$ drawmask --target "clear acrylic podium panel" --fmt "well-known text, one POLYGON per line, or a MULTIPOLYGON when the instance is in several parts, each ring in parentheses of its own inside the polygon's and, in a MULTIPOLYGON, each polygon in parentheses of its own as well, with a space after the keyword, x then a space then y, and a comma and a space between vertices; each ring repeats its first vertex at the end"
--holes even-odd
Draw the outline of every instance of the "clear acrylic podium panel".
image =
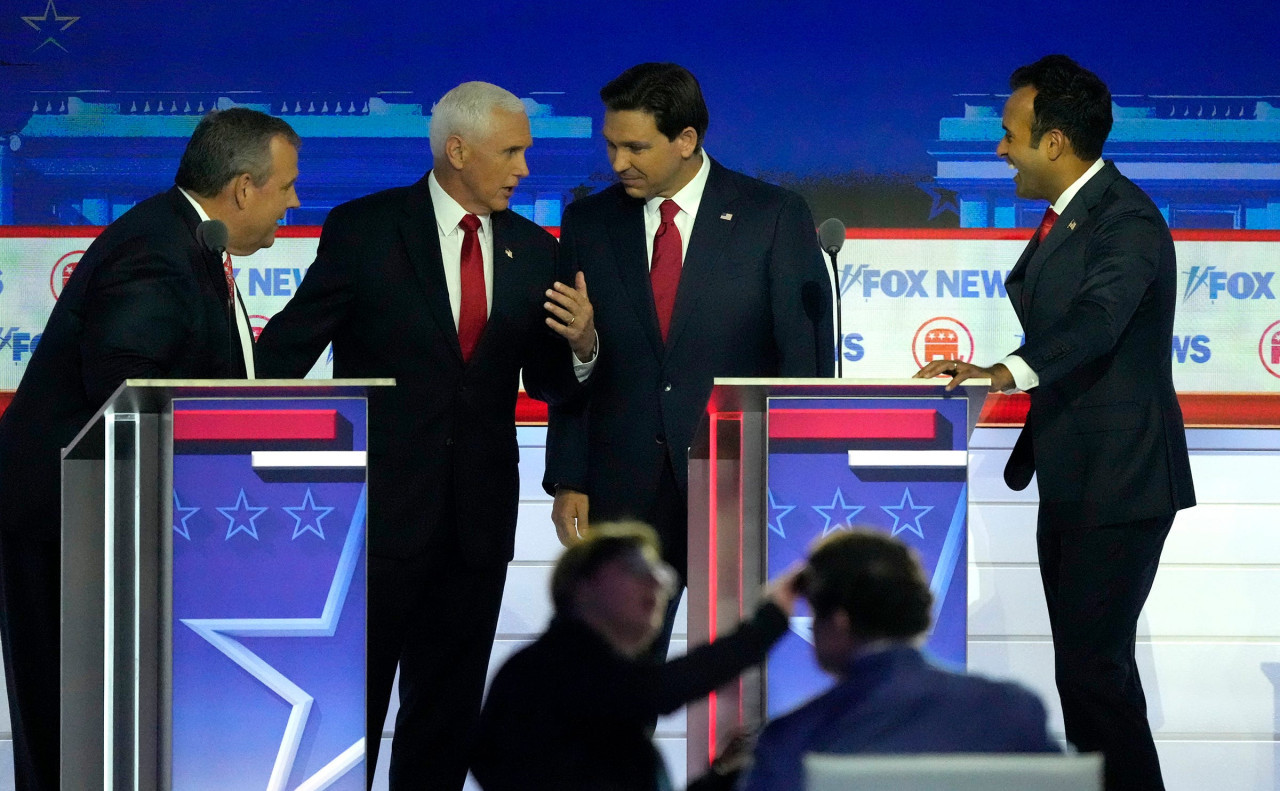
POLYGON ((130 381, 119 390, 63 454, 62 788, 363 788, 366 458, 366 389, 392 380, 270 381, 130 381))
MULTIPOLYGON (((938 661, 962 667, 965 661, 967 512, 967 443, 990 384, 984 380, 967 383, 948 394, 940 383, 917 380, 718 380, 690 454, 689 637, 691 646, 730 630, 756 607, 764 582, 804 556, 814 540, 854 525, 880 529, 906 542, 919 554, 935 596, 934 621, 926 648, 938 661)), ((689 772, 699 774, 729 728, 756 725, 812 697, 831 683, 813 661, 812 619, 803 602, 792 620, 790 631, 773 650, 763 672, 752 671, 689 710, 689 772)))

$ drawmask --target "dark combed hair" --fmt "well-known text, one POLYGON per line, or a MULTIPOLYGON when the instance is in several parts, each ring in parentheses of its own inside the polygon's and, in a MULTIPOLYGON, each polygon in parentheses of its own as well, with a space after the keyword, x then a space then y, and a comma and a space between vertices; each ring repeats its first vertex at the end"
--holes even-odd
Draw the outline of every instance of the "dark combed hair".
POLYGON ((644 63, 629 68, 601 89, 600 96, 608 111, 638 110, 653 114, 657 128, 669 140, 673 140, 686 128, 692 127, 696 131, 698 148, 702 145, 709 122, 709 114, 698 81, 688 70, 674 63, 644 63))
POLYGON ((198 124, 187 145, 175 176, 177 186, 203 197, 215 197, 231 179, 245 173, 249 174, 254 184, 259 187, 270 178, 272 163, 270 148, 270 140, 279 135, 297 149, 300 145, 300 138, 290 125, 282 119, 248 108, 234 107, 209 112, 198 124))
POLYGON ((572 609, 574 596, 580 583, 592 577, 604 565, 631 552, 640 551, 647 547, 660 555, 660 542, 652 528, 640 522, 595 523, 585 538, 564 551, 555 565, 551 579, 551 593, 556 613, 567 613, 572 609))
POLYGON ((864 640, 912 638, 925 632, 930 623, 933 597, 920 565, 913 552, 903 543, 880 532, 867 528, 834 533, 819 542, 810 554, 802 587, 816 617, 824 619, 838 610, 847 614, 853 633, 864 640))
POLYGON ((1105 83, 1094 73, 1082 67, 1070 58, 1061 54, 1045 56, 1036 62, 1016 69, 1010 77, 1010 88, 1015 91, 1029 85, 1037 91, 1033 106, 1034 120, 1031 131, 1031 145, 1037 148, 1044 133, 1057 128, 1070 140, 1077 156, 1085 161, 1099 159, 1113 123, 1111 94, 1105 83))

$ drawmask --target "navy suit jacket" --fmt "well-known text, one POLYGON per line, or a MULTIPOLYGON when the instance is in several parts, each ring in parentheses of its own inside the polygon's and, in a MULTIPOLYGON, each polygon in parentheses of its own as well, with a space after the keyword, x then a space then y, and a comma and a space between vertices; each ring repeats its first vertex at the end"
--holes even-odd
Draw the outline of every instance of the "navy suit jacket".
POLYGON ((1148 196, 1109 163, 1083 186, 1041 244, 1032 239, 1007 279, 1007 292, 1025 332, 1025 344, 1015 352, 1038 374, 1041 383, 1030 391, 1031 409, 1004 473, 1011 488, 1023 489, 1036 473, 1042 514, 1055 523, 1094 526, 1167 516, 1195 504, 1182 415, 1173 386, 1171 347, 1177 288, 1176 262, 1171 234, 1160 212, 1148 196))
POLYGON ((0 419, 0 525, 40 540, 58 541, 60 520, 60 453, 126 378, 243 378, 246 372, 220 258, 195 241, 199 215, 177 187, 140 202, 104 230, 84 253, 56 303, 11 404, 0 419))
POLYGON ((753 764, 742 787, 744 791, 793 791, 804 787, 803 755, 807 753, 868 754, 1060 752, 1047 733, 1045 708, 1034 694, 1016 684, 949 672, 929 664, 917 649, 898 647, 854 659, 845 678, 830 690, 796 710, 769 723, 758 739, 753 764))
POLYGON ((470 360, 464 363, 451 310, 427 177, 411 186, 382 191, 333 208, 323 227, 316 258, 292 300, 266 325, 258 341, 258 374, 263 377, 302 377, 331 341, 335 377, 394 377, 395 388, 373 388, 369 395, 369 552, 382 557, 411 557, 443 542, 456 541, 468 561, 481 565, 504 563, 512 558, 519 495, 518 450, 514 414, 522 367, 525 388, 533 397, 552 401, 572 395, 578 388, 567 343, 544 324, 545 291, 555 280, 557 241, 543 229, 509 210, 492 214, 494 245, 492 308, 483 332, 470 360))
MULTIPOLYGON (((727 169, 713 161, 686 253, 666 344, 661 337, 650 284, 642 201, 627 195, 620 184, 568 205, 561 228, 561 254, 565 271, 583 270, 593 305, 601 352, 584 399, 550 411, 545 486, 550 494, 557 484, 590 494, 592 519, 647 518, 667 456, 681 491, 687 491, 687 453, 716 377, 831 377, 835 361, 829 276, 816 238, 811 212, 800 196, 727 169)), ((669 550, 672 540, 683 542, 682 536, 662 536, 669 550)))

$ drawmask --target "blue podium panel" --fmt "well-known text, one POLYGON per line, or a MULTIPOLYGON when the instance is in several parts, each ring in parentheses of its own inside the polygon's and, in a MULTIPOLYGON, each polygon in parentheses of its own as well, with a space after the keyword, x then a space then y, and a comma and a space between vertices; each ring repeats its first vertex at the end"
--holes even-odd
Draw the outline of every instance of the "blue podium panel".
POLYGON ((236 399, 174 399, 173 407, 171 788, 180 789, 363 789, 365 745, 366 404, 361 398, 278 398, 236 399))
MULTIPOLYGON (((766 544, 767 572, 770 579, 804 557, 815 540, 855 525, 881 530, 905 542, 917 552, 930 581, 935 600, 934 623, 925 649, 940 663, 963 669, 966 656, 967 401, 938 395, 912 397, 769 398, 768 405, 767 522, 766 544)), ((767 714, 771 718, 790 710, 831 686, 831 678, 819 669, 812 655, 812 616, 803 600, 792 621, 792 629, 774 649, 766 666, 767 714)))

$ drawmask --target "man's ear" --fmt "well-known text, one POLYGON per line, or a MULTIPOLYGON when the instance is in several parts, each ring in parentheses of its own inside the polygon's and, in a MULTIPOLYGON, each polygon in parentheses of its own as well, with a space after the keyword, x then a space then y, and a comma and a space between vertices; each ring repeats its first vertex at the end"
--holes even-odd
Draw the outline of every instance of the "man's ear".
POLYGON ((232 196, 236 206, 242 210, 247 206, 249 190, 253 186, 252 179, 248 173, 241 173, 232 180, 232 196))
POLYGON ((696 130, 692 127, 686 127, 677 136, 674 141, 677 145, 682 158, 687 160, 693 157, 697 150, 698 142, 698 136, 696 130))
POLYGON ((1046 146, 1046 155, 1050 161, 1056 161, 1062 156, 1072 149, 1069 139, 1059 129, 1053 129, 1044 134, 1042 144, 1046 146))
POLYGON ((456 170, 462 170, 469 157, 469 151, 465 142, 459 135, 452 135, 445 141, 445 149, 446 157, 452 167, 456 170))

